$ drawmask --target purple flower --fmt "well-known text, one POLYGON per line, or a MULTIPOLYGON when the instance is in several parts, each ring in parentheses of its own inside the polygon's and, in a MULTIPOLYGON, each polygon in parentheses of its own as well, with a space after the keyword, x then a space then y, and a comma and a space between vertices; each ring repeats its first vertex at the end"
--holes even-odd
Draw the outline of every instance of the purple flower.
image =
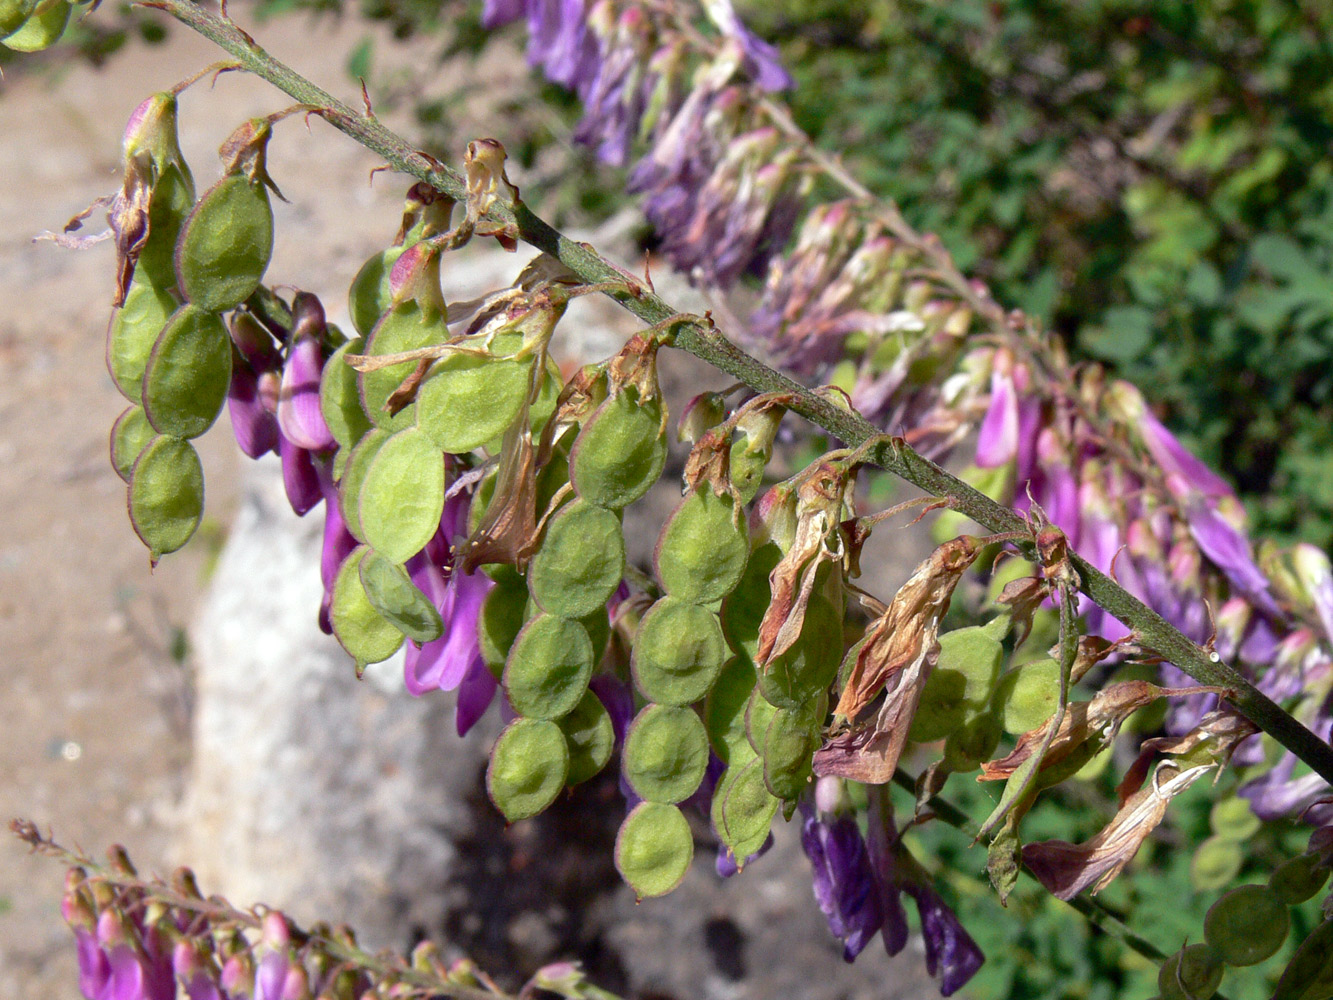
POLYGON ((981 468, 995 468, 1010 462, 1017 456, 1019 424, 1018 400, 1008 364, 1002 366, 997 352, 995 367, 991 375, 991 395, 987 412, 979 428, 975 462, 981 468))
POLYGON ((99 1000, 107 989, 111 976, 111 967, 107 956, 93 932, 85 927, 74 927, 79 968, 79 983, 81 991, 88 1000, 99 1000))
POLYGON ((485 0, 483 7, 482 20, 483 27, 489 30, 495 29, 518 19, 526 14, 527 3, 523 0, 485 0))
POLYGON ((294 443, 283 434, 279 440, 279 453, 281 460, 284 486, 287 497, 294 511, 302 517, 309 512, 323 497, 316 460, 312 452, 294 443))
POLYGON ((599 159, 614 166, 624 166, 628 160, 631 144, 637 135, 650 96, 656 84, 656 76, 645 67, 650 41, 649 26, 641 9, 631 6, 622 15, 607 43, 597 74, 587 90, 583 117, 574 131, 574 140, 594 148, 599 159))
POLYGON ((761 89, 772 92, 788 89, 794 84, 791 76, 781 65, 777 48, 770 43, 761 39, 744 25, 735 11, 730 0, 704 0, 708 15, 725 35, 736 43, 743 54, 745 68, 761 89))
POLYGON ((1108 388, 1105 397, 1108 407, 1128 424, 1137 429, 1142 444, 1152 456, 1168 480, 1168 488, 1181 500, 1187 493, 1196 493, 1214 499, 1235 496, 1232 488, 1183 446, 1151 412, 1139 390, 1128 383, 1117 381, 1108 388))
POLYGON ((1229 581, 1261 610, 1277 618, 1284 617, 1269 592, 1269 582, 1254 560, 1249 540, 1201 495, 1192 494, 1184 501, 1186 521, 1190 532, 1206 557, 1220 568, 1229 581))
POLYGON ((298 447, 313 451, 325 450, 334 446, 335 441, 324 419, 320 405, 320 383, 324 362, 321 344, 314 336, 294 336, 294 341, 282 373, 277 408, 277 421, 283 436, 298 447))
POLYGON ((627 730, 634 713, 633 694, 625 683, 610 674, 599 674, 590 679, 590 688, 603 705, 610 717, 617 746, 623 746, 627 730))
POLYGON ((985 961, 984 954, 963 927, 952 910, 930 886, 920 882, 908 882, 903 889, 914 898, 920 916, 925 947, 927 972, 932 976, 939 978, 941 994, 947 998, 968 982, 985 961))
POLYGON ((830 932, 844 943, 843 958, 850 963, 861 952, 883 923, 879 896, 865 843, 853 816, 843 813, 825 817, 802 799, 801 808, 804 819, 801 834, 802 847, 811 861, 814 895, 828 921, 830 932))
POLYGON ((256 973, 253 1000, 283 1000, 285 986, 290 968, 290 962, 286 954, 280 951, 273 951, 265 955, 260 961, 256 973))
POLYGON ((405 660, 405 681, 410 693, 419 696, 430 690, 455 690, 475 666, 486 670, 479 651, 477 635, 477 623, 482 604, 494 583, 482 572, 466 574, 454 570, 446 582, 440 569, 421 554, 409 561, 408 569, 413 581, 436 605, 444 621, 444 633, 437 639, 420 646, 413 642, 408 642, 405 660))
POLYGON ((279 434, 278 423, 273 413, 268 410, 260 396, 259 377, 244 361, 234 359, 232 378, 229 383, 227 400, 229 417, 235 438, 241 451, 250 458, 256 459, 278 447, 279 434))
POLYGON ((456 708, 456 729, 460 737, 465 736, 481 717, 492 702, 499 686, 496 678, 485 664, 474 662, 465 675, 459 687, 456 708))
POLYGON ((527 49, 529 65, 540 66, 551 81, 579 93, 582 97, 595 78, 599 57, 599 46, 596 38, 588 28, 586 0, 530 0, 528 11, 530 37, 527 49))

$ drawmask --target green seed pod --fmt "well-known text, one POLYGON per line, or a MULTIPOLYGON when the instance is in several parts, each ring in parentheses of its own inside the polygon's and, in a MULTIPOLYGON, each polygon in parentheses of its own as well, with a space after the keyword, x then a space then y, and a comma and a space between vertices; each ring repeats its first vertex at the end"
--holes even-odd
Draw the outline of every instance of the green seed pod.
POLYGON ((486 777, 487 791, 492 801, 509 822, 537 815, 550 805, 565 785, 570 762, 565 736, 560 727, 552 721, 522 718, 513 722, 502 731, 492 751, 486 777))
POLYGON ((1220 838, 1241 842, 1247 841, 1261 829, 1261 820, 1253 813, 1249 801, 1237 796, 1217 801, 1210 810, 1210 824, 1214 833, 1220 838))
POLYGON ((165 289, 175 287, 177 279, 174 262, 174 255, 180 232, 195 203, 195 189, 192 177, 182 161, 166 163, 160 171, 154 184, 149 209, 149 237, 142 248, 136 267, 136 274, 141 274, 153 284, 165 289))
POLYGON ((636 687, 647 699, 667 705, 686 705, 705 697, 722 668, 727 652, 717 616, 704 608, 667 597, 656 602, 642 620, 632 648, 631 667, 636 687))
POLYGON ((1232 839, 1216 835, 1203 840, 1195 850, 1190 862, 1190 876, 1193 887, 1199 891, 1216 891, 1231 885, 1243 866, 1244 857, 1241 846, 1232 839))
MULTIPOLYGON (((382 317, 367 337, 364 353, 368 356, 382 356, 401 353, 440 344, 450 339, 445 316, 436 309, 423 309, 412 299, 393 308, 382 317)), ((400 427, 415 418, 405 410, 391 416, 385 408, 390 396, 414 370, 414 363, 409 361, 370 371, 358 373, 358 386, 363 411, 379 426, 400 427)))
POLYGON ((756 682, 756 671, 747 658, 739 656, 731 659, 725 664, 717 680, 709 692, 705 706, 704 719, 712 749, 725 764, 734 764, 742 757, 747 759, 755 754, 747 740, 745 723, 746 713, 756 682))
POLYGON ((1227 965, 1239 967, 1257 964, 1274 955, 1285 940, 1289 930, 1288 911, 1274 892, 1265 886, 1245 885, 1232 890, 1220 898, 1207 912, 1204 923, 1205 941, 1227 965))
POLYGON ((751 449, 745 439, 733 441, 729 454, 729 472, 732 485, 739 494, 741 502, 747 504, 753 500, 762 485, 763 475, 771 454, 751 449))
POLYGON ((732 649, 747 656, 752 663, 757 653, 759 627, 771 600, 769 576, 783 556, 780 548, 775 543, 765 543, 751 553, 741 580, 732 592, 724 599, 720 615, 725 637, 732 649))
POLYGON ((1333 996, 1333 917, 1325 920, 1312 931, 1297 949, 1280 978, 1271 1000, 1327 1000, 1333 996))
POLYGON ((656 571, 665 591, 674 597, 697 604, 705 604, 720 600, 732 591, 743 578, 749 554, 749 536, 744 517, 736 524, 734 503, 730 496, 718 496, 707 486, 686 496, 668 519, 659 536, 654 557, 656 571))
POLYGON ((113 425, 110 437, 111 462, 118 476, 127 483, 130 481, 133 464, 141 453, 156 435, 156 431, 151 427, 141 406, 133 406, 126 409, 117 419, 113 425))
POLYGON ((606 605, 602 605, 596 610, 579 620, 587 631, 592 645, 594 666, 600 665, 605 654, 611 635, 610 618, 606 605))
POLYGON ((755 759, 739 767, 729 767, 717 784, 712 800, 711 817, 713 825, 720 838, 738 861, 742 861, 759 850, 768 834, 780 801, 764 785, 762 761, 755 759))
POLYGON ((368 544, 396 563, 403 563, 420 551, 438 530, 444 505, 445 481, 443 457, 426 435, 416 428, 407 428, 393 434, 380 445, 364 474, 358 497, 359 523, 368 544))
POLYGON ((226 175, 201 197, 181 228, 175 251, 177 286, 187 300, 206 312, 220 313, 241 304, 256 290, 267 268, 273 248, 274 222, 268 191, 262 182, 251 182, 243 173, 226 175))
POLYGON ((762 696, 761 692, 757 687, 752 693, 746 704, 744 716, 744 724, 746 739, 753 753, 757 755, 763 754, 768 727, 779 709, 762 696))
POLYGON ((35 0, 0 0, 0 35, 7 36, 17 31, 30 16, 35 8, 35 0))
POLYGON ((393 563, 379 552, 372 550, 360 559, 359 572, 361 583, 371 604, 380 615, 409 638, 421 644, 433 641, 443 634, 443 622, 440 614, 429 599, 413 583, 404 568, 393 563))
POLYGON ((478 620, 477 630, 479 650, 488 666, 503 666, 525 621, 525 610, 529 597, 525 581, 516 575, 511 575, 498 582, 485 599, 478 620))
POLYGON ((773 713, 764 738, 763 759, 763 775, 765 785, 771 793, 783 800, 795 800, 804 792, 811 777, 812 756, 820 743, 820 720, 815 717, 823 714, 806 709, 795 710, 779 709, 773 713))
POLYGON ((623 753, 624 774, 634 792, 647 801, 671 804, 683 801, 697 790, 704 776, 709 754, 707 734, 698 716, 691 708, 649 705, 638 714, 629 728, 623 753))
POLYGON ((155 342, 177 307, 175 300, 168 292, 153 284, 136 280, 131 285, 123 305, 114 312, 108 328, 106 358, 108 369, 119 391, 133 403, 142 401, 144 372, 155 342))
POLYGON ((540 544, 529 565, 528 579, 531 596, 543 610, 565 618, 578 619, 591 614, 608 601, 623 577, 625 569, 625 551, 621 523, 614 512, 577 499, 563 508, 549 521, 540 544))
POLYGON ((617 836, 614 857, 617 869, 639 899, 661 896, 671 892, 684 878, 693 856, 693 839, 686 819, 677 806, 643 801, 633 809, 622 824, 617 836))
POLYGON ((466 453, 503 434, 518 417, 529 394, 534 359, 513 360, 454 351, 436 363, 417 391, 416 420, 442 451, 454 454, 466 453))
POLYGON ((372 422, 362 407, 358 390, 357 373, 345 360, 348 354, 361 354, 364 348, 362 339, 357 337, 341 345, 330 357, 323 367, 320 388, 320 410, 331 434, 341 447, 347 449, 354 447, 372 426, 372 422))
POLYGON ((392 435, 389 431, 379 428, 374 428, 365 434, 355 447, 350 450, 339 482, 339 499, 344 521, 350 533, 363 544, 366 540, 361 527, 359 508, 360 491, 371 462, 383 445, 392 435))
POLYGON ((1009 733, 1019 735, 1039 727, 1055 712, 1059 700, 1060 666, 1054 659, 1044 658, 1012 669, 1001 676, 995 690, 994 703, 999 710, 1004 730, 1009 733))
POLYGON ((946 737, 974 714, 988 706, 997 681, 1004 652, 1002 644, 986 632, 984 626, 973 626, 949 632, 939 637, 940 650, 937 662, 927 681, 911 726, 910 738, 917 742, 932 742, 946 737))
POLYGON ((403 633, 379 613, 368 597, 360 575, 360 565, 370 550, 362 545, 354 550, 342 563, 335 578, 330 607, 330 620, 335 636, 346 651, 357 662, 359 672, 364 665, 385 660, 402 645, 403 633))
POLYGON ((42 10, 40 4, 33 8, 36 12, 29 15, 16 30, 0 39, 0 43, 13 51, 32 52, 43 50, 58 41, 66 29, 72 10, 71 4, 62 0, 57 0, 42 10))
POLYGON ((1328 870, 1317 855, 1302 854, 1279 865, 1270 877, 1268 885, 1282 903, 1289 906, 1295 906, 1312 898, 1321 890, 1328 878, 1328 870))
POLYGON ((555 719, 573 710, 586 692, 594 667, 592 646, 586 631, 581 623, 542 613, 526 624, 519 633, 506 661, 503 683, 511 705, 518 714, 534 718, 555 719))
POLYGON ((1195 944, 1184 948, 1166 960, 1159 971, 1158 983, 1162 1000, 1208 1000, 1218 991, 1224 971, 1224 965, 1207 945, 1195 944))
POLYGON ((574 710, 556 721, 566 738, 570 760, 567 784, 573 786, 588 780, 601 771, 610 760, 615 744, 614 728, 608 712, 594 693, 587 690, 574 710))
POLYGON ((758 674, 758 689, 769 702, 781 708, 798 709, 807 706, 827 690, 836 677, 842 653, 842 620, 827 599, 817 594, 809 600, 800 637, 792 647, 768 663, 758 674))
POLYGON ((957 773, 968 773, 978 768, 982 762, 989 759, 997 747, 1002 729, 999 721, 991 712, 974 715, 946 737, 944 758, 951 770, 957 773))
POLYGON ((394 265, 408 246, 404 245, 392 247, 371 256, 360 268, 349 289, 349 311, 356 331, 364 337, 369 335, 381 317, 388 311, 392 304, 392 293, 390 283, 390 275, 394 265))
POLYGON ((175 311, 155 341, 143 375, 142 399, 149 421, 159 432, 182 438, 198 437, 212 426, 225 403, 232 370, 232 344, 220 316, 186 304, 175 311))
POLYGON ((197 528, 202 515, 204 500, 204 479, 202 466, 196 451, 187 441, 160 435, 142 449, 131 470, 128 491, 128 508, 132 526, 149 550, 154 564, 162 555, 178 550, 187 542, 197 528))
POLYGON ((594 505, 619 510, 643 496, 662 474, 667 452, 662 405, 657 398, 640 403, 637 393, 627 389, 608 397, 594 412, 582 429, 575 443, 571 458, 572 482, 578 495, 594 505))

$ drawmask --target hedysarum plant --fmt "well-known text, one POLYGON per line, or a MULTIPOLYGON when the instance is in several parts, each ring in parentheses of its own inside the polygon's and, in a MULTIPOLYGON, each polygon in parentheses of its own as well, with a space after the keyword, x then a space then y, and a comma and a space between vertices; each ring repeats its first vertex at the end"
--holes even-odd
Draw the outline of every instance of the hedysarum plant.
MULTIPOLYGON (((1330 819, 1333 574, 1321 552, 1255 549, 1229 487, 1182 448, 1133 387, 1074 364, 1024 316, 1009 313, 796 131, 775 96, 790 83, 772 48, 744 27, 729 2, 693 4, 565 0, 487 3, 487 23, 528 20, 531 62, 586 102, 578 135, 611 164, 634 162, 629 179, 672 264, 718 292, 752 277, 759 299, 737 339, 824 386, 814 391, 746 354, 709 318, 677 313, 644 281, 552 230, 523 203, 497 139, 470 142, 460 175, 273 60, 232 23, 183 0, 153 0, 300 103, 240 126, 221 151, 226 176, 196 202, 176 138, 175 88, 141 105, 127 132, 125 189, 110 202, 118 258, 108 362, 133 405, 113 429, 113 461, 127 481, 131 520, 155 559, 185 544, 203 511, 203 471, 191 444, 227 403, 244 453, 279 452, 289 501, 301 515, 325 503, 322 622, 361 668, 405 647, 405 682, 412 694, 458 689, 458 730, 466 731, 501 691, 507 721, 487 768, 487 791, 507 820, 527 819, 619 756, 626 813, 615 848, 615 865, 640 898, 664 894, 680 883, 695 851, 687 811, 709 819, 720 843, 718 873, 735 874, 763 854, 777 816, 801 815, 817 900, 851 960, 879 930, 890 953, 907 938, 900 893, 918 903, 928 968, 946 996, 965 985, 983 958, 897 830, 935 817, 964 822, 936 797, 953 773, 1006 782, 994 811, 968 827, 991 841, 986 867, 1003 900, 1022 870, 1081 907, 1126 866, 1177 796, 1201 778, 1244 766, 1243 794, 1260 818, 1330 819), (314 112, 415 179, 395 244, 367 262, 348 293, 355 331, 338 331, 312 294, 283 298, 264 284, 275 226, 264 152, 281 117, 314 112), (656 374, 662 348, 687 350, 739 379, 746 396, 731 412, 720 395, 689 408, 685 495, 658 538, 652 573, 627 570, 621 511, 649 491, 665 467, 669 419, 656 374), (865 514, 855 487, 872 466, 896 473, 988 533, 948 536, 887 601, 857 585, 866 537, 899 509, 865 514), (1105 750, 1134 711, 1171 698, 1167 734, 1141 743, 1104 829, 1085 843, 1022 843, 1021 824, 1037 799, 1105 750), (645 322, 618 354, 564 377, 550 355, 569 299, 606 293, 645 322), (444 301, 439 276, 453 249, 488 237, 542 251, 513 282, 467 312, 444 301), (785 413, 803 415, 844 444, 760 492, 785 413), (985 572, 995 585, 987 625, 940 634, 960 583, 985 572), (1109 681, 1108 664, 1160 664, 1163 683, 1109 681), (915 786, 914 811, 896 824, 887 784, 915 786), (846 199, 807 207, 814 175, 843 186, 846 199), (934 464, 971 442, 972 463, 958 479, 934 464), (1287 751, 1268 760, 1260 729, 1287 751)), ((140 906, 165 895, 126 873, 75 876, 68 905, 89 998, 173 995, 172 972, 192 995, 302 997, 316 988, 290 955, 291 929, 270 919, 257 946, 230 910, 224 934, 140 906)), ((1127 943, 1163 964, 1163 995, 1211 996, 1225 966, 1263 960, 1300 880, 1289 871, 1250 903, 1273 911, 1259 936, 1218 913, 1205 943, 1169 959, 1141 937, 1127 943)), ((401 971, 359 958, 349 995, 398 989, 401 971)), ((1289 971, 1305 996, 1329 975, 1314 943, 1289 971)), ((1316 837, 1300 871, 1322 887, 1328 851, 1316 837)), ((425 992, 472 994, 436 968, 425 992)), ((585 988, 571 972, 539 985, 579 997, 585 988)))

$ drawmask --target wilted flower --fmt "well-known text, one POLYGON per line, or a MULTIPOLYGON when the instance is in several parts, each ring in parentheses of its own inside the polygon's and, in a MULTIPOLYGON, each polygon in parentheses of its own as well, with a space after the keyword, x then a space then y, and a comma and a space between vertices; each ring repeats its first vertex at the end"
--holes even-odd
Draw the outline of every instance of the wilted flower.
POLYGON ((799 803, 803 818, 801 834, 802 847, 811 861, 814 894, 821 909, 827 917, 831 934, 843 941, 845 961, 852 961, 881 927, 883 918, 867 849, 853 814, 848 809, 826 812, 819 810, 806 798, 799 803))

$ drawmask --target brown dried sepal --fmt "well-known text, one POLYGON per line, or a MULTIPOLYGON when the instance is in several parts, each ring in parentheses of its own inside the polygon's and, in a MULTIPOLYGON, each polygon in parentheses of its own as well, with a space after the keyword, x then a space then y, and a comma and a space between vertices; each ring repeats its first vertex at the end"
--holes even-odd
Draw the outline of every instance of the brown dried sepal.
MULTIPOLYGON (((1155 753, 1195 757, 1201 752, 1219 765, 1226 766, 1239 743, 1260 730, 1255 725, 1232 710, 1223 708, 1208 712, 1192 730, 1180 737, 1162 737, 1146 740, 1141 744, 1139 756, 1129 768, 1117 789, 1117 795, 1122 803, 1139 790, 1143 783, 1155 753)), ((1232 692, 1220 688, 1217 692, 1225 697, 1232 692)))

